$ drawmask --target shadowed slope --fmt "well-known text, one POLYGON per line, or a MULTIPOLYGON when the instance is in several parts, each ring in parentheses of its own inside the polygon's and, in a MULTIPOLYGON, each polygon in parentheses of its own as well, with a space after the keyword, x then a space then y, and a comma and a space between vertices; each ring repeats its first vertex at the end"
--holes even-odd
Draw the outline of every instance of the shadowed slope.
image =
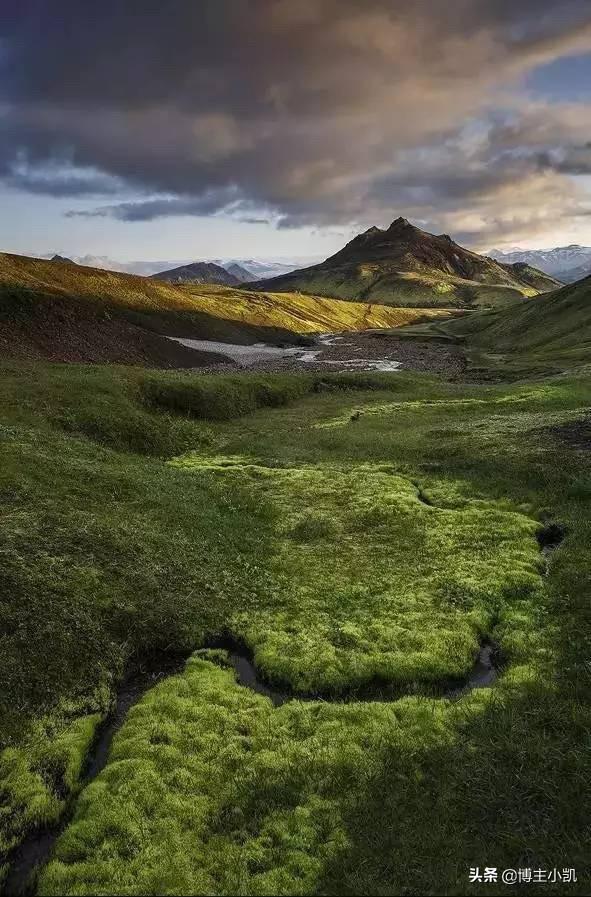
POLYGON ((559 361, 569 361, 575 363, 591 361, 591 276, 581 281, 515 307, 486 312, 451 324, 445 324, 437 329, 449 336, 465 338, 470 346, 488 353, 517 353, 520 359, 531 358, 546 362, 559 361))
POLYGON ((151 275, 152 279, 174 283, 213 283, 229 285, 237 285, 242 280, 239 276, 214 263, 202 262, 197 262, 177 267, 151 275))

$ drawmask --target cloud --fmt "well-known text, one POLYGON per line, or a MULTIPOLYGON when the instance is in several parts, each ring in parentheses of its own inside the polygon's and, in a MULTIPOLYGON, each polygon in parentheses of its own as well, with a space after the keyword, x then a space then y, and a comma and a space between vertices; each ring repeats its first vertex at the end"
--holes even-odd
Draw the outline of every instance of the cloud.
POLYGON ((16 158, 5 162, 3 181, 7 186, 32 193, 57 197, 86 197, 119 193, 123 187, 121 180, 91 168, 76 168, 68 158, 59 159, 55 158, 44 164, 30 164, 25 151, 20 151, 16 158))
POLYGON ((198 197, 168 197, 145 200, 120 202, 116 204, 100 206, 89 210, 72 210, 66 213, 67 217, 112 217, 122 221, 147 221, 162 217, 181 216, 206 216, 218 213, 223 210, 229 211, 237 209, 240 205, 235 187, 218 190, 208 191, 198 197))
POLYGON ((21 188, 61 196, 106 193, 119 184, 139 197, 72 213, 138 222, 171 215, 225 214, 274 221, 281 227, 383 224, 400 211, 448 230, 450 221, 483 239, 502 221, 532 227, 552 213, 584 214, 569 176, 588 172, 589 105, 532 103, 521 85, 535 67, 591 49, 591 11, 587 0, 455 0, 451 14, 448 0, 420 0, 407 5, 382 0, 218 0, 214 5, 175 0, 162 4, 103 2, 99 6, 64 0, 51 4, 25 0, 5 16, 0 37, 0 173, 21 188), (25 153, 32 170, 49 170, 66 155, 74 171, 93 171, 95 177, 14 175, 14 161, 25 153), (522 216, 516 197, 530 211, 522 216), (524 183, 533 193, 522 197, 524 183))

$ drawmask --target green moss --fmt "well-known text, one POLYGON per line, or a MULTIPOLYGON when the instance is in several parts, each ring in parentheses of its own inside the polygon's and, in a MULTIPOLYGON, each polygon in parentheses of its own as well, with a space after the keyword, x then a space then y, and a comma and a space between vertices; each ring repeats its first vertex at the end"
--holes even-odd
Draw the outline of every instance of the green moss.
MULTIPOLYGON (((518 606, 530 631, 535 622, 533 611, 541 590, 539 551, 534 535, 540 524, 522 515, 470 504, 457 510, 428 507, 418 498, 416 486, 407 479, 366 466, 292 468, 285 470, 238 465, 235 458, 232 466, 212 468, 229 483, 259 490, 278 521, 277 546, 269 564, 275 586, 265 605, 248 603, 230 622, 231 629, 253 649, 255 660, 268 679, 287 683, 301 692, 340 691, 362 686, 375 679, 400 684, 416 681, 431 682, 464 676, 472 664, 481 635, 491 634, 494 623, 518 606)), ((173 463, 186 469, 206 470, 206 459, 190 456, 173 463)))
POLYGON ((447 384, 401 372, 389 378, 343 378, 349 389, 335 389, 327 376, 293 403, 255 408, 248 416, 204 423, 180 409, 147 407, 141 395, 142 370, 6 364, 0 406, 0 695, 5 789, 0 804, 5 847, 62 811, 67 791, 76 791, 82 755, 127 660, 158 648, 191 651, 208 635, 230 630, 250 641, 262 670, 299 688, 326 686, 336 692, 377 672, 411 685, 467 669, 481 632, 493 631, 508 662, 494 688, 453 701, 410 697, 388 703, 290 702, 277 709, 235 682, 219 651, 195 657, 185 674, 162 683, 131 712, 102 775, 82 793, 41 885, 46 893, 406 893, 466 893, 469 865, 519 866, 525 850, 541 866, 578 866, 580 884, 556 892, 587 893, 590 715, 586 665, 591 628, 588 565, 590 538, 588 453, 565 438, 562 425, 588 415, 589 377, 583 373, 510 386, 447 384), (553 520, 568 527, 565 542, 549 557, 546 577, 534 538, 536 526, 553 520), (181 467, 158 459, 168 444, 177 454, 187 447, 171 428, 178 419, 192 442, 181 467), (136 414, 133 439, 124 424, 130 409, 136 414), (355 426, 346 424, 354 408, 363 412, 355 426))
MULTIPOLYGON (((349 846, 344 815, 373 773, 375 749, 403 750, 411 744, 423 751, 435 740, 444 742, 452 737, 443 717, 416 705, 401 706, 396 719, 388 706, 288 704, 275 712, 270 702, 234 684, 232 674, 194 656, 184 673, 156 687, 133 709, 114 743, 109 765, 81 797, 74 821, 59 840, 55 856, 41 877, 40 895, 125 893, 308 894, 314 891, 326 866, 349 846)), ((404 772, 400 784, 414 772, 404 772)))
POLYGON ((68 797, 78 789, 85 759, 101 717, 99 713, 77 716, 84 708, 77 706, 43 719, 35 725, 22 746, 5 749, 0 755, 0 852, 5 853, 18 844, 24 835, 34 828, 54 823, 59 819, 68 797))

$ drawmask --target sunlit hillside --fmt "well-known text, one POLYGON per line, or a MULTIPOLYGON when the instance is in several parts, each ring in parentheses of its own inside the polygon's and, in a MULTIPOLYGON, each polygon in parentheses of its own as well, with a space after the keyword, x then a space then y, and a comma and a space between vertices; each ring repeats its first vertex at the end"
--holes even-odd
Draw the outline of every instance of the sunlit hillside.
POLYGON ((267 293, 209 285, 185 287, 199 304, 199 308, 213 315, 222 315, 234 321, 280 328, 299 333, 314 333, 338 331, 356 331, 371 328, 398 327, 421 319, 446 318, 450 316, 450 311, 430 308, 402 308, 357 302, 352 302, 294 292, 290 293, 267 293))
POLYGON ((526 264, 505 265, 462 247, 445 234, 435 235, 422 230, 403 218, 397 218, 386 231, 375 226, 358 235, 338 252, 321 263, 273 278, 268 284, 261 281, 254 283, 257 288, 278 291, 300 290, 310 294, 336 297, 347 300, 372 302, 399 307, 453 307, 457 308, 496 307, 519 303, 524 299, 555 288, 561 284, 548 275, 526 264))
POLYGON ((250 291, 218 285, 177 285, 137 276, 79 266, 65 261, 50 261, 0 253, 0 353, 22 357, 48 357, 54 360, 158 364, 162 366, 192 366, 199 363, 198 353, 161 338, 165 336, 201 338, 248 344, 262 341, 295 343, 306 333, 392 327, 447 314, 438 310, 402 309, 286 293, 276 294, 250 291))

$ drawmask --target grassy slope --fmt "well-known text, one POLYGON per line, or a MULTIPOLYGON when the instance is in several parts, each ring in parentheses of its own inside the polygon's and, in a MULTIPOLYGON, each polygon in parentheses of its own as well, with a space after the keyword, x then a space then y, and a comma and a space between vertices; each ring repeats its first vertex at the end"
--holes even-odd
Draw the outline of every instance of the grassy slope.
MULTIPOLYGON (((12 744, 2 758, 3 788, 0 815, 7 843, 30 825, 61 813, 64 788, 75 788, 81 761, 113 683, 129 654, 166 646, 190 651, 209 632, 228 626, 250 640, 269 674, 301 686, 303 674, 356 682, 389 661, 386 675, 414 680, 465 667, 481 630, 500 640, 509 665, 496 687, 451 704, 411 697, 394 704, 290 703, 277 710, 236 684, 211 653, 193 659, 184 674, 159 685, 135 708, 113 746, 112 761, 81 800, 40 885, 40 893, 405 893, 469 893, 468 866, 579 866, 579 886, 553 886, 553 893, 589 893, 585 874, 590 769, 583 745, 590 718, 584 665, 591 621, 583 586, 591 537, 589 470, 585 454, 540 430, 581 415, 588 407, 589 378, 570 376, 542 383, 481 388, 440 384, 427 377, 398 374, 375 379, 384 392, 313 391, 314 377, 257 378, 256 389, 241 381, 152 373, 145 394, 141 370, 11 365, 3 369, 0 539, 3 556, 3 731, 12 744), (545 579, 532 537, 537 520, 560 519, 569 529, 545 579), (187 419, 186 412, 211 418, 298 398, 297 404, 219 423, 187 419), (181 467, 160 461, 190 447, 196 450, 181 467), (335 662, 313 665, 316 654, 329 651, 335 662), (400 673, 413 639, 413 663, 400 673), (357 424, 349 421, 353 409, 364 411, 357 424), (432 505, 418 502, 417 483, 432 505)), ((334 384, 369 385, 373 379, 337 377, 334 384)))
POLYGON ((111 362, 179 367, 212 360, 210 356, 204 356, 161 338, 161 334, 246 343, 265 341, 297 342, 301 333, 397 326, 434 315, 432 311, 416 312, 357 304, 351 305, 328 299, 255 293, 222 286, 181 286, 150 279, 62 263, 0 253, 0 352, 25 357, 46 357, 54 360, 111 362))
POLYGON ((567 369, 575 365, 589 363, 591 346, 591 277, 512 308, 485 312, 468 317, 449 326, 443 323, 431 332, 450 338, 464 340, 474 363, 483 366, 496 368, 548 372, 567 369))
POLYGON ((454 313, 452 311, 418 307, 414 309, 391 307, 363 302, 344 302, 321 296, 305 295, 301 293, 269 293, 239 289, 226 288, 222 297, 215 287, 189 287, 189 291, 197 298, 202 308, 213 314, 223 300, 225 310, 229 309, 233 320, 281 328, 295 332, 316 333, 402 326, 419 319, 444 318, 454 313))

